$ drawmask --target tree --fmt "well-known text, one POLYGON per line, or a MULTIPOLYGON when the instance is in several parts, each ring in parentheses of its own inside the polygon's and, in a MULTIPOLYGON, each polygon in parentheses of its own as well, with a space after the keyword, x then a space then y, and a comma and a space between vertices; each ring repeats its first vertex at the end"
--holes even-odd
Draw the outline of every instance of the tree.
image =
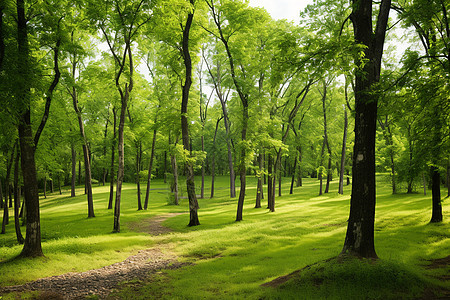
POLYGON ((375 181, 375 147, 378 94, 375 89, 380 77, 381 63, 391 1, 387 0, 382 0, 379 7, 375 30, 373 30, 372 17, 372 0, 352 0, 352 12, 350 16, 353 25, 355 42, 363 49, 360 58, 355 57, 357 68, 355 72, 355 140, 353 152, 353 180, 349 219, 344 245, 342 252, 358 256, 376 258, 374 243, 374 229, 376 196, 375 181))
MULTIPOLYGON (((187 112, 189 97, 189 92, 192 82, 192 63, 189 46, 189 36, 194 14, 194 0, 190 0, 190 4, 193 6, 187 16, 186 22, 184 25, 182 43, 182 50, 185 69, 185 79, 182 88, 181 120, 182 138, 184 149, 185 151, 189 151, 190 147, 189 131, 187 116, 187 112)), ((193 164, 191 160, 187 159, 185 167, 186 173, 186 182, 189 201, 190 220, 188 226, 196 226, 200 224, 197 211, 199 207, 195 190, 194 173, 193 164)))

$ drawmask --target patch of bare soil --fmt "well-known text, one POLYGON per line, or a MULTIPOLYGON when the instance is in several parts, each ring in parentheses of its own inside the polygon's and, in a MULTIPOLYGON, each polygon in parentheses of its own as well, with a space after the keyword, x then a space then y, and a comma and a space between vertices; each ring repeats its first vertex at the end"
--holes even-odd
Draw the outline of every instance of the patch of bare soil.
MULTIPOLYGON (((96 295, 101 299, 106 298, 119 283, 136 279, 141 280, 151 277, 151 275, 162 269, 173 269, 181 267, 183 264, 179 263, 174 255, 170 254, 164 253, 158 248, 153 248, 140 251, 135 255, 129 257, 125 260, 102 268, 79 273, 73 272, 61 275, 44 278, 22 285, 4 287, 0 287, 0 295, 13 292, 36 291, 40 291, 40 299, 84 299, 88 296, 92 295, 96 295)), ((160 235, 172 231, 161 224, 165 219, 181 214, 179 213, 170 213, 139 222, 131 225, 131 229, 148 233, 152 235, 160 235)))
POLYGON ((162 221, 163 223, 166 219, 179 215, 184 214, 186 213, 170 213, 166 214, 147 219, 142 220, 138 222, 134 222, 129 224, 130 229, 135 231, 148 233, 151 235, 157 235, 166 234, 172 231, 171 229, 162 225, 162 221))
POLYGON ((162 253, 160 249, 155 248, 140 251, 135 255, 129 257, 125 260, 102 268, 79 273, 71 273, 39 279, 23 285, 0 288, 0 294, 13 292, 34 291, 42 291, 41 297, 55 299, 83 299, 87 296, 92 295, 96 295, 100 298, 104 298, 121 282, 137 279, 141 280, 162 269, 171 269, 180 267, 182 264, 176 261, 175 256, 162 253))

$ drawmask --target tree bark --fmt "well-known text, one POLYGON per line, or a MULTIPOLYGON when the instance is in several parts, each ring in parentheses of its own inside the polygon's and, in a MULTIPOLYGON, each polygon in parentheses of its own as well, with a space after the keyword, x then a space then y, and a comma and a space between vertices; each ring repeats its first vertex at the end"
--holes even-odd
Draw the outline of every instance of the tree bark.
POLYGON ((19 244, 23 244, 24 243, 24 239, 21 232, 20 225, 19 211, 20 201, 20 197, 19 176, 19 163, 20 153, 18 148, 17 151, 14 162, 14 216, 15 226, 16 238, 19 244))
POLYGON ((175 205, 179 205, 179 195, 178 176, 178 169, 177 162, 175 154, 173 154, 170 156, 172 169, 173 175, 173 182, 171 185, 171 192, 173 193, 174 197, 174 203, 175 205))
POLYGON ((75 188, 76 190, 76 153, 74 145, 72 143, 71 147, 72 157, 72 167, 71 186, 71 197, 75 197, 76 195, 75 188))
POLYGON ((431 167, 432 187, 432 216, 430 222, 431 223, 435 223, 442 222, 443 218, 442 211, 441 199, 440 182, 441 180, 439 171, 438 167, 433 166, 431 167))
POLYGON ((114 174, 115 174, 114 168, 115 162, 116 140, 116 134, 117 136, 116 128, 117 112, 115 107, 113 107, 113 138, 111 146, 111 154, 110 175, 110 189, 108 205, 108 209, 112 209, 113 205, 114 193, 114 188, 115 178, 114 174))
POLYGON ((294 163, 294 168, 293 166, 294 172, 293 170, 292 176, 290 190, 290 194, 293 194, 295 179, 295 172, 297 165, 297 158, 296 156, 294 163))
POLYGON ((274 206, 275 203, 274 198, 275 191, 274 193, 274 184, 275 180, 272 167, 273 167, 273 160, 272 155, 270 152, 268 155, 268 162, 267 160, 268 168, 268 175, 267 179, 268 185, 267 194, 268 202, 268 206, 267 208, 273 213, 275 209, 274 206))
POLYGON ((144 204, 144 208, 146 211, 148 207, 150 188, 151 180, 153 165, 154 157, 155 153, 156 139, 157 130, 155 129, 154 128, 153 135, 152 146, 151 153, 148 170, 147 186, 146 190, 146 194, 144 204))
MULTIPOLYGON (((84 158, 85 176, 85 193, 87 194, 88 210, 88 218, 92 218, 95 217, 93 202, 92 187, 91 170, 89 153, 89 149, 86 136, 85 134, 84 125, 82 118, 81 112, 78 106, 78 98, 77 91, 74 85, 71 92, 73 106, 76 114, 79 126, 80 133, 82 140, 83 144, 82 146, 84 158)), ((77 60, 76 53, 73 53, 72 64, 72 77, 75 81, 76 76, 77 60)), ((74 33, 72 30, 72 41, 74 33)))
MULTIPOLYGON (((182 137, 183 145, 185 150, 188 151, 191 149, 190 144, 187 114, 190 87, 192 83, 192 63, 189 48, 189 34, 193 19, 194 9, 188 15, 183 32, 182 47, 185 69, 185 80, 182 89, 181 121, 182 137)), ((193 164, 190 159, 185 163, 186 183, 189 202, 190 220, 188 226, 195 226, 200 225, 198 217, 198 203, 195 188, 193 164)), ((190 0, 191 5, 194 6, 194 0, 190 0)))
POLYGON ((342 195, 343 195, 344 177, 345 166, 346 146, 347 137, 348 119, 347 111, 344 105, 344 129, 341 156, 340 172, 338 193, 342 195))
POLYGON ((138 210, 143 210, 141 198, 140 178, 141 163, 142 155, 142 141, 141 143, 140 141, 136 143, 136 178, 137 190, 138 210))
POLYGON ((261 203, 263 191, 262 177, 263 175, 263 154, 261 153, 260 152, 258 156, 259 174, 257 184, 257 190, 256 199, 255 208, 261 208, 261 203))
POLYGON ((121 194, 123 182, 124 172, 124 131, 125 119, 128 101, 129 95, 128 83, 125 86, 125 91, 124 95, 121 91, 121 108, 119 120, 118 135, 118 156, 119 164, 118 162, 117 182, 115 202, 114 209, 114 219, 113 232, 120 232, 120 214, 121 194))
POLYGON ((217 120, 216 125, 213 141, 213 152, 211 172, 211 189, 210 198, 214 198, 215 180, 215 166, 216 158, 215 160, 216 152, 216 139, 218 128, 218 127, 220 120, 224 117, 222 117, 217 120))
POLYGON ((379 82, 384 41, 391 2, 390 0, 382 0, 379 9, 375 32, 372 29, 372 0, 353 0, 353 10, 350 18, 353 24, 355 41, 365 46, 364 55, 365 63, 356 58, 357 67, 355 89, 355 141, 353 155, 353 179, 352 192, 347 230, 342 254, 347 253, 357 256, 371 258, 377 258, 374 245, 374 229, 376 194, 375 165, 375 147, 378 95, 374 89, 375 84, 379 82))

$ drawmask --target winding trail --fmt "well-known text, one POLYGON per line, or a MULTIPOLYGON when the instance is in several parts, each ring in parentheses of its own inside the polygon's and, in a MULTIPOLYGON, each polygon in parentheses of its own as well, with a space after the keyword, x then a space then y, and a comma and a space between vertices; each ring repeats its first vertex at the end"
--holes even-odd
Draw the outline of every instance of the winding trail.
MULTIPOLYGON (((162 252, 160 248, 156 247, 151 249, 141 250, 135 255, 128 257, 126 260, 107 266, 101 268, 78 273, 71 272, 62 275, 43 278, 21 285, 4 287, 0 287, 0 295, 11 292, 38 291, 42 292, 42 299, 85 299, 86 296, 92 295, 96 295, 101 299, 106 298, 120 282, 136 279, 142 280, 149 277, 154 273, 162 269, 175 269, 180 267, 184 264, 178 262, 176 256, 172 254, 168 254, 167 251, 162 252)), ((132 224, 131 228, 146 232, 152 235, 157 235, 169 233, 172 229, 162 226, 163 221, 178 214, 173 213, 151 218, 138 223, 132 224)))

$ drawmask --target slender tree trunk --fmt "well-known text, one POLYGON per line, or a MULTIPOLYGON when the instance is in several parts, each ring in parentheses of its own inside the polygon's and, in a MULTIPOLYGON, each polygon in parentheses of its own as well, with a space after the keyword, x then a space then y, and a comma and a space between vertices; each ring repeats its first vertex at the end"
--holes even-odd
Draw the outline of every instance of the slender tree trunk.
MULTIPOLYGON (((189 95, 190 88, 192 83, 192 63, 189 48, 189 35, 191 26, 193 19, 194 9, 188 15, 183 32, 182 47, 185 69, 186 71, 184 84, 182 87, 182 95, 181 118, 182 139, 184 148, 186 151, 190 151, 190 144, 187 114, 189 95)), ((198 203, 195 188, 193 164, 189 160, 185 163, 186 183, 189 202, 190 220, 188 226, 195 226, 200 225, 198 217, 198 203)), ((191 5, 194 6, 194 0, 190 0, 191 5)))
POLYGON ((447 163, 447 197, 450 197, 450 159, 447 163))
POLYGON ((301 187, 302 185, 302 169, 301 165, 302 161, 302 150, 300 144, 297 148, 298 152, 298 164, 297 183, 297 187, 301 187))
POLYGON ((148 170, 147 186, 146 190, 146 194, 144 204, 144 209, 147 210, 149 201, 150 188, 151 180, 153 165, 154 157, 155 153, 156 139, 157 131, 158 130, 154 129, 153 134, 152 146, 151 153, 148 170))
MULTIPOLYGON (((243 208, 245 196, 246 188, 246 164, 245 159, 247 154, 245 148, 241 149, 240 166, 240 190, 238 204, 236 217, 236 221, 241 221, 243 218, 243 208)), ((241 136, 243 142, 245 142, 247 137, 248 117, 248 105, 247 101, 243 101, 243 118, 241 136)))
POLYGON ((114 221, 113 232, 120 232, 120 214, 121 194, 123 182, 124 172, 124 133, 125 119, 129 94, 128 83, 125 86, 125 94, 121 98, 121 108, 119 120, 118 135, 118 158, 119 160, 117 176, 117 182, 115 202, 114 213, 114 221))
POLYGON ((72 143, 71 147, 72 159, 72 167, 71 186, 71 197, 75 197, 76 195, 75 188, 76 190, 76 153, 74 145, 72 143))
MULTIPOLYGON (((83 149, 84 160, 85 172, 85 193, 87 194, 88 210, 88 218, 92 218, 95 217, 94 211, 92 189, 91 168, 90 164, 89 149, 85 132, 84 128, 84 124, 81 113, 78 106, 78 98, 77 91, 75 86, 73 86, 71 93, 73 105, 78 121, 80 133, 83 143, 82 147, 83 149)), ((73 55, 72 68, 72 77, 75 81, 76 76, 77 60, 75 52, 73 55)), ((74 32, 72 32, 72 40, 73 36, 74 32)))
MULTIPOLYGON (((205 178, 205 167, 204 162, 202 162, 201 175, 201 190, 200 199, 202 199, 204 198, 204 194, 205 178)), ((202 133, 201 140, 201 147, 203 153, 204 151, 204 136, 202 133)))
POLYGON ((1 177, 0 178, 0 209, 3 209, 4 204, 3 201, 3 191, 1 177))
POLYGON ((348 119, 347 111, 344 105, 344 130, 342 147, 341 156, 340 172, 339 183, 338 193, 342 195, 343 195, 344 177, 345 166, 346 146, 347 137, 348 119))
POLYGON ((141 198, 140 178, 141 161, 142 153, 142 141, 141 143, 140 141, 136 143, 137 148, 136 151, 136 178, 137 190, 138 210, 143 210, 141 198))
POLYGON ((441 199, 440 182, 441 181, 440 176, 439 170, 437 167, 433 166, 431 167, 432 187, 432 216, 430 222, 433 223, 442 222, 443 218, 442 211, 441 199))
POLYGON ((177 162, 175 154, 173 154, 170 156, 173 175, 173 182, 171 188, 172 193, 173 191, 174 199, 174 203, 175 205, 179 205, 179 195, 178 176, 178 171, 177 162))
POLYGON ((115 161, 116 141, 116 134, 117 136, 116 127, 117 114, 115 106, 114 108, 113 106, 113 138, 111 148, 111 154, 110 175, 110 189, 108 205, 108 209, 112 209, 113 205, 114 193, 115 175, 114 177, 115 172, 114 169, 115 161))
POLYGON ((348 224, 344 245, 342 253, 348 253, 357 256, 369 258, 377 258, 374 245, 374 229, 376 194, 375 165, 375 148, 378 95, 373 89, 380 79, 381 61, 385 36, 391 3, 391 0, 382 0, 379 8, 375 32, 372 29, 372 0, 353 0, 353 10, 350 18, 353 24, 355 40, 358 43, 366 46, 364 59, 368 60, 363 63, 356 57, 356 63, 360 69, 356 70, 355 99, 355 141, 353 153, 353 181, 348 224))
POLYGON ((263 175, 263 155, 261 152, 258 156, 259 174, 257 184, 257 190, 256 199, 255 208, 261 208, 261 203, 263 191, 262 177, 263 175))
POLYGON ((81 170, 81 159, 78 159, 78 185, 81 185, 81 181, 82 183, 81 179, 82 175, 81 170))
POLYGON ((164 151, 164 183, 167 183, 167 151, 164 151))
POLYGON ((17 152, 14 163, 14 215, 15 227, 16 237, 19 244, 23 244, 24 243, 24 239, 21 232, 20 225, 19 213, 20 199, 19 177, 19 161, 20 153, 18 150, 17 152))
POLYGON ((219 123, 222 118, 219 118, 216 123, 216 126, 213 141, 213 152, 211 174, 211 191, 210 198, 212 198, 214 197, 215 181, 215 168, 216 158, 215 160, 216 154, 216 139, 218 128, 219 123))
POLYGON ((297 165, 297 157, 294 162, 294 168, 293 166, 294 172, 293 171, 292 175, 290 190, 290 194, 293 194, 295 179, 295 172, 297 165))
MULTIPOLYGON (((106 179, 108 172, 108 171, 106 167, 106 160, 107 150, 106 143, 103 148, 103 156, 105 160, 105 161, 103 164, 103 166, 102 185, 105 186, 106 179)), ((108 107, 107 119, 106 121, 104 135, 104 141, 108 140, 107 139, 108 128, 109 120, 109 105, 108 107)))
POLYGON ((270 152, 268 155, 268 159, 267 163, 268 167, 268 174, 267 178, 268 186, 267 192, 268 202, 268 206, 267 208, 272 212, 274 212, 274 186, 273 182, 275 181, 274 175, 272 167, 273 167, 273 160, 272 155, 270 152))

